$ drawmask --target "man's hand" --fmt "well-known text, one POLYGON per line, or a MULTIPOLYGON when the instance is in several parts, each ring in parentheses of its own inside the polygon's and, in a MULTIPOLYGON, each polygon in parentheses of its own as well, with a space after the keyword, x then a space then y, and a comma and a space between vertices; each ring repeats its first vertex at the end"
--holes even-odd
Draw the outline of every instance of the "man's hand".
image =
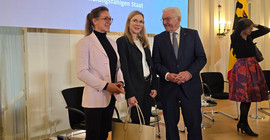
POLYGON ((177 80, 177 74, 173 73, 169 73, 166 78, 167 80, 171 82, 175 83, 179 82, 177 80))
POLYGON ((191 74, 187 71, 182 71, 184 72, 179 72, 176 79, 177 80, 177 84, 179 84, 179 85, 186 82, 187 81, 191 79, 191 74))

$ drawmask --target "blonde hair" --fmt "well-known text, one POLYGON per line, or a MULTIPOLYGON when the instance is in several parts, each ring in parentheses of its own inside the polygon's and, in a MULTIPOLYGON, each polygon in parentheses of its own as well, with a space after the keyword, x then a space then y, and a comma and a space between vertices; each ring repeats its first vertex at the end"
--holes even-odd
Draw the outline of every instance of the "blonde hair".
MULTIPOLYGON (((131 19, 135 16, 138 15, 142 15, 143 19, 144 17, 144 15, 139 11, 132 11, 128 16, 125 27, 124 36, 126 36, 131 44, 135 44, 134 43, 130 30, 129 32, 129 27, 131 19)), ((145 47, 150 48, 146 32, 145 25, 143 25, 142 29, 138 35, 138 38, 143 45, 144 45, 143 47, 145 48, 147 48, 145 47)))

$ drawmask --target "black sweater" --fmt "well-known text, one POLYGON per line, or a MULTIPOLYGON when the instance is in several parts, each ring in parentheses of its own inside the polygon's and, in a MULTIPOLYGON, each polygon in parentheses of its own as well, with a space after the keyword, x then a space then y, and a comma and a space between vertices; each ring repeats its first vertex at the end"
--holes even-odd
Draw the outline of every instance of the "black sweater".
POLYGON ((231 48, 233 48, 233 54, 237 55, 236 56, 236 58, 241 58, 254 57, 255 55, 255 47, 256 43, 253 43, 253 39, 257 38, 258 37, 262 36, 270 32, 270 29, 266 27, 259 25, 257 26, 258 30, 254 31, 252 31, 251 35, 249 35, 247 36, 247 40, 244 40, 240 35, 240 34, 242 30, 235 30, 235 31, 231 36, 231 48))
POLYGON ((113 48, 106 36, 106 33, 101 33, 94 30, 94 32, 97 37, 99 41, 103 47, 109 59, 110 68, 111 78, 112 83, 115 82, 115 78, 117 65, 117 57, 116 53, 113 48))

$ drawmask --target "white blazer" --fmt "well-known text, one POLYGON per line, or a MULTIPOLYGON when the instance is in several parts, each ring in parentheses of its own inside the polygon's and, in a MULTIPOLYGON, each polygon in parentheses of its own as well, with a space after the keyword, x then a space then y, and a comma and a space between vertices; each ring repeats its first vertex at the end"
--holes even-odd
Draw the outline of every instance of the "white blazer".
MULTIPOLYGON (((86 84, 83 93, 82 106, 86 108, 104 108, 108 106, 110 102, 111 98, 111 94, 107 91, 103 89, 107 82, 111 83, 111 76, 110 72, 109 59, 103 47, 94 33, 91 34, 83 38, 78 42, 77 49, 77 77, 86 84)), ((116 42, 109 38, 108 39, 114 49, 117 56, 117 60, 116 81, 124 81, 122 72, 120 68, 119 56, 118 54, 116 42)), ((121 95, 114 95, 117 101, 121 100, 121 95)))

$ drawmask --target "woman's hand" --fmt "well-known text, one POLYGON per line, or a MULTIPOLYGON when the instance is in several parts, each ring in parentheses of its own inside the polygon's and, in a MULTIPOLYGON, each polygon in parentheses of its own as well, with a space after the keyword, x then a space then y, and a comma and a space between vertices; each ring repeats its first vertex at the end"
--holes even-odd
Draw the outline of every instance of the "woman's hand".
POLYGON ((121 94, 119 93, 125 94, 125 92, 123 88, 123 84, 120 82, 118 83, 108 83, 108 85, 106 89, 108 91, 112 94, 121 94))
POLYGON ((150 96, 153 98, 155 98, 157 94, 157 91, 155 90, 151 90, 150 96))
POLYGON ((138 105, 138 102, 135 96, 134 96, 128 99, 128 105, 130 108, 136 105, 137 103, 138 105))

